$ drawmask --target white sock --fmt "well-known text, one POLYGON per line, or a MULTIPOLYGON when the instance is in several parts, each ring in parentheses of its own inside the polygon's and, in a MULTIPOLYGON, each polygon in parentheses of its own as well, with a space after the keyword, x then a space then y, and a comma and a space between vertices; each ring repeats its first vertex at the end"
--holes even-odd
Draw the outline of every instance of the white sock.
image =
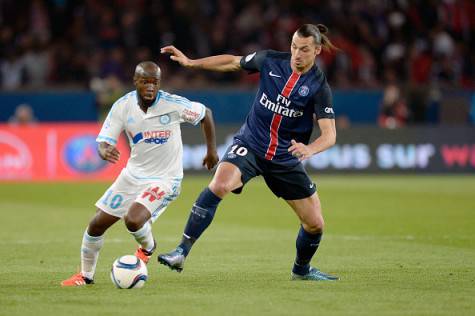
POLYGON ((154 240, 152 232, 151 225, 149 221, 147 221, 140 229, 134 232, 129 231, 134 237, 137 242, 141 245, 142 249, 146 250, 147 251, 152 251, 154 247, 154 240))
POLYGON ((82 242, 81 251, 81 272, 83 276, 87 278, 92 280, 94 277, 97 261, 98 261, 99 253, 103 245, 104 240, 104 236, 90 236, 87 232, 87 228, 84 233, 82 242))

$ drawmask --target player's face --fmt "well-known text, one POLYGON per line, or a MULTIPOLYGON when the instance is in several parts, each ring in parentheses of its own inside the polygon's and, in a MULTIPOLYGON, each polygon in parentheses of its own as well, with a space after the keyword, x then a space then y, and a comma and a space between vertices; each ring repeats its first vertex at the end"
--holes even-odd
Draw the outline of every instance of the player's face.
POLYGON ((294 68, 300 71, 308 69, 312 67, 315 62, 316 57, 321 51, 321 45, 316 45, 313 37, 300 37, 296 34, 294 34, 292 39, 291 48, 291 62, 294 68))
POLYGON ((156 77, 137 76, 134 81, 137 90, 141 98, 146 102, 150 102, 154 101, 157 95, 160 85, 160 79, 156 77))

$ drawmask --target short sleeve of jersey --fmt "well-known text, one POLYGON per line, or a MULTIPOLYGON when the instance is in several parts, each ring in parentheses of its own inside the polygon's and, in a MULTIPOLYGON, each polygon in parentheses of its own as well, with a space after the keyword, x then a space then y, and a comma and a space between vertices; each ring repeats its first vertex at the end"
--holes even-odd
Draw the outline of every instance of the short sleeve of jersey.
POLYGON ((250 72, 251 73, 260 72, 260 70, 265 59, 266 58, 269 51, 267 50, 263 50, 265 51, 261 51, 255 52, 241 58, 240 63, 241 68, 250 72))
POLYGON ((112 107, 106 119, 103 124, 102 128, 97 138, 96 137, 96 142, 106 142, 111 145, 116 145, 119 137, 124 128, 124 122, 122 117, 125 104, 124 106, 120 101, 116 101, 112 107))
POLYGON ((192 102, 185 98, 181 97, 179 102, 177 102, 179 109, 180 121, 190 123, 196 125, 203 119, 206 113, 206 107, 202 104, 198 102, 192 102))
POLYGON ((335 117, 333 107, 333 103, 332 92, 329 84, 325 81, 322 86, 316 93, 314 96, 314 112, 318 118, 316 119, 321 119, 325 118, 334 119, 335 117))

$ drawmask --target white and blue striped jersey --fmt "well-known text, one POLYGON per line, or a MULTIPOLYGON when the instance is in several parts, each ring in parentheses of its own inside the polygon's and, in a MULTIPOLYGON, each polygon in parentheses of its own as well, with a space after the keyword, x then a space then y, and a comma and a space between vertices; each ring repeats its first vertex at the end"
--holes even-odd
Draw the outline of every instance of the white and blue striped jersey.
POLYGON ((140 180, 151 180, 164 179, 175 180, 183 178, 183 168, 182 163, 183 151, 180 124, 186 122, 196 125, 204 118, 206 109, 203 104, 190 101, 186 98, 159 90, 155 102, 148 109, 146 114, 139 108, 136 90, 128 93, 114 103, 108 115, 96 140, 98 142, 106 142, 114 146, 123 130, 128 137, 131 149, 130 156, 125 169, 130 176, 140 180))

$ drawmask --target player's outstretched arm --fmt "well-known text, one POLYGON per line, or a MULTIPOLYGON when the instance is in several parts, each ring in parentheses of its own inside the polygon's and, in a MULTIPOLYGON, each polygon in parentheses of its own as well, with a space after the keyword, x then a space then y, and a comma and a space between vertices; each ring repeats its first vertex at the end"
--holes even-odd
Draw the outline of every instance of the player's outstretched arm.
POLYGON ((99 155, 102 159, 112 163, 115 163, 119 161, 120 157, 120 153, 115 146, 109 144, 105 142, 100 142, 98 145, 98 151, 99 155))
POLYGON ((218 163, 219 159, 216 148, 215 126, 211 110, 206 107, 206 113, 204 117, 201 122, 201 126, 207 147, 207 151, 206 155, 203 160, 203 164, 209 171, 218 163))
POLYGON ((213 56, 197 59, 190 59, 178 49, 172 45, 161 48, 161 53, 165 54, 166 53, 170 54, 170 59, 174 60, 184 67, 200 69, 215 71, 220 72, 229 72, 236 71, 241 69, 240 62, 242 56, 236 56, 227 54, 225 55, 219 55, 213 56))

